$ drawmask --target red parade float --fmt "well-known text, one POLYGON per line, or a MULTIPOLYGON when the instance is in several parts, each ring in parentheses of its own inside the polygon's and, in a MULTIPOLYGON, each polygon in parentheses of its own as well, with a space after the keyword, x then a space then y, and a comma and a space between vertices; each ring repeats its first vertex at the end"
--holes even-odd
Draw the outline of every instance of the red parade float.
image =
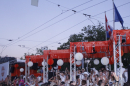
MULTIPOLYGON (((121 47, 121 55, 122 57, 124 53, 129 53, 130 51, 130 45, 129 47, 130 41, 130 30, 113 30, 113 33, 108 41, 101 41, 85 42, 70 42, 70 49, 62 50, 44 50, 44 51, 43 55, 26 56, 25 55, 26 60, 26 64, 30 61, 32 61, 34 63, 38 63, 38 66, 42 66, 42 62, 45 60, 49 60, 45 62, 47 62, 50 65, 52 65, 54 63, 53 59, 61 59, 65 62, 70 62, 70 58, 71 59, 71 63, 75 62, 73 61, 72 61, 74 57, 74 51, 75 53, 79 52, 82 53, 84 58, 97 58, 108 57, 109 59, 109 64, 114 64, 114 53, 112 52, 117 51, 119 52, 119 50, 114 50, 113 48, 113 44, 114 42, 116 46, 117 45, 119 41, 119 39, 120 39, 121 47), (125 40, 124 42, 121 40, 125 40), (120 36, 120 38, 118 37, 120 36)), ((35 70, 30 69, 30 74, 33 74, 37 76, 37 71, 35 70)), ((119 56, 119 54, 115 55, 116 57, 117 59, 119 56)), ((50 66, 49 69, 51 69, 52 66, 50 66)), ((59 70, 62 67, 58 67, 59 70)), ((117 62, 119 62, 118 60, 117 62)), ((17 66, 16 64, 15 66, 17 66)), ((13 73, 12 75, 14 75, 13 73)))

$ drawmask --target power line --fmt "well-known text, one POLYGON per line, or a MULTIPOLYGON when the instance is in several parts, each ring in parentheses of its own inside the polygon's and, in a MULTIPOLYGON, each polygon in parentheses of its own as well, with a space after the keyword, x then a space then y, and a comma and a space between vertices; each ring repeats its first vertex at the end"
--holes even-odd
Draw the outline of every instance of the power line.
MULTIPOLYGON (((52 24, 36 32, 20 40, 13 43, 11 44, 14 44, 22 40, 35 34, 49 27, 50 27, 59 22, 72 16, 73 15, 75 14, 72 14, 68 16, 52 24)), ((103 2, 101 2, 95 5, 94 6, 98 5, 99 4, 103 2)), ((89 7, 89 8, 93 7, 93 5, 89 7)), ((105 1, 106 1, 107 0, 105 0, 105 1)), ((87 9, 87 8, 86 7, 86 9, 87 9)), ((28 34, 29 34, 29 33, 28 32, 28 34)), ((23 37, 23 36, 22 35, 22 37, 23 37)), ((8 44, 7 45, 8 47, 8 44)))
MULTIPOLYGON (((30 33, 34 31, 47 23, 55 19, 64 13, 68 12, 69 11, 73 9, 76 8, 84 4, 88 3, 93 0, 88 1, 84 3, 74 7, 68 10, 67 10, 66 11, 54 17, 54 18, 53 18, 39 26, 38 27, 30 31, 27 33, 20 37, 19 38, 21 38, 29 34, 30 33)), ((11 43, 7 44, 7 46, 10 45, 11 43)), ((35 33, 40 32, 41 30, 40 31, 38 31, 35 33)), ((17 41, 18 40, 19 41, 19 39, 17 39, 15 41, 17 41)), ((27 38, 26 36, 24 39, 27 38)), ((30 34, 33 35, 33 34, 30 34)), ((43 29, 42 30, 43 30, 43 29)), ((29 37, 29 36, 28 36, 29 37)), ((20 40, 21 41, 21 40, 20 40)))
MULTIPOLYGON (((119 6, 117 6, 117 8, 121 7, 130 3, 130 2, 128 2, 119 6)), ((100 12, 102 13, 99 13, 95 15, 92 16, 96 16, 104 13, 105 12, 100 12)), ((106 10, 106 12, 113 10, 113 7, 112 9, 106 10)))
POLYGON ((103 3, 107 1, 108 0, 104 0, 104 1, 98 3, 92 6, 86 8, 79 11, 77 12, 81 12, 82 11, 90 8, 103 3))
MULTIPOLYGON (((52 37, 53 37, 45 41, 47 41, 53 38, 68 30, 68 29, 52 37)), ((127 18, 127 17, 130 17, 130 15, 126 16, 122 18, 127 18)), ((43 43, 41 43, 33 47, 32 48, 36 47, 37 46, 43 43)), ((93 17, 99 15, 99 14, 92 16, 93 17)), ((96 19, 95 18, 91 18, 97 20, 98 22, 99 20, 96 19)), ((68 28, 71 29, 73 26, 71 28, 68 28)), ((122 4, 121 6, 123 6, 122 4)), ((77 27, 77 24, 76 24, 77 27)), ((87 19, 88 20, 88 19, 87 19)), ((75 26, 75 25, 74 25, 75 26)), ((43 42, 44 43, 44 42, 43 42)))
MULTIPOLYGON (((54 36, 46 40, 47 41, 53 38, 54 38, 59 35, 63 33, 76 26, 82 23, 87 20, 89 19, 86 19, 78 23, 67 29, 63 31, 58 34, 57 34, 54 36)), ((45 43, 43 42, 41 43, 40 43, 37 45, 36 45, 33 47, 32 48, 36 47, 37 46, 42 44, 43 43, 45 43)))
MULTIPOLYGON (((20 40, 22 41, 26 41, 37 42, 45 42, 43 41, 38 40, 40 41, 37 40, 20 40)), ((0 38, 1 39, 6 40, 10 40, 6 38, 0 38)), ((15 39, 10 39, 12 40, 17 40, 15 39)), ((54 42, 52 41, 47 41, 50 42, 54 42)), ((1 45, 4 46, 6 45, 1 45)), ((58 41, 57 40, 57 42, 58 42, 58 41)))
MULTIPOLYGON (((37 33, 49 27, 54 25, 55 24, 73 15, 75 14, 73 14, 71 15, 70 15, 66 17, 55 23, 54 23, 51 25, 36 32, 20 40, 20 41, 28 37, 32 36, 32 35, 37 33)), ((104 1, 99 3, 91 6, 87 8, 83 9, 85 10, 91 7, 95 6, 104 2, 108 0, 106 0, 104 1)), ((126 3, 122 5, 118 6, 119 7, 120 7, 129 3, 130 3, 129 1, 128 3, 126 3)), ((93 17, 98 15, 104 13, 103 11, 102 13, 100 13, 96 15, 92 16, 93 17)), ((106 10, 108 11, 112 10, 111 8, 110 10, 106 10)), ((79 12, 81 12, 80 10, 79 12)), ((17 43, 16 41, 15 43, 17 43)), ((82 9, 82 11, 83 11, 83 10, 82 9)))
MULTIPOLYGON (((98 13, 97 15, 91 16, 93 17, 99 15, 98 13)), ((102 2, 100 3, 102 3, 106 1, 108 0, 106 0, 102 2)), ((95 5, 101 4, 99 3, 95 5)), ((84 10, 89 9, 87 8, 85 9, 84 10)), ((92 5, 91 7, 93 7, 92 5)), ((81 12, 80 10, 79 12, 81 12)), ((102 14, 101 12, 100 14, 102 14)), ((127 4, 128 4, 128 3, 127 2, 127 4)), ((103 11, 103 13, 104 13, 104 12, 103 11)), ((73 13, 73 15, 74 15, 74 14, 73 13)), ((40 29, 40 31, 41 31, 41 30, 40 29)), ((35 34, 35 33, 34 32, 34 34, 35 34)), ((32 35, 33 35, 33 34, 32 33, 32 35)), ((30 36, 31 36, 31 35, 30 34, 30 36)), ((20 39, 20 41, 21 41, 21 40, 20 39)), ((82 10, 82 11, 83 11, 83 10, 82 10)))
POLYGON ((53 4, 59 5, 57 6, 59 7, 61 6, 69 10, 66 11, 71 10, 75 8, 79 7, 92 1, 94 0, 90 0, 86 2, 79 5, 72 8, 71 9, 66 7, 53 2, 48 0, 45 0, 53 4))

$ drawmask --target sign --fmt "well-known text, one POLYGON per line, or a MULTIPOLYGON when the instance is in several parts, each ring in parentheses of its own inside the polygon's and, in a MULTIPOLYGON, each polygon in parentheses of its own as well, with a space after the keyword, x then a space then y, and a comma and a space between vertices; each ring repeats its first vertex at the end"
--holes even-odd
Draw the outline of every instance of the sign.
POLYGON ((4 79, 8 76, 6 75, 9 75, 9 62, 5 62, 7 63, 0 64, 0 81, 6 80, 4 79))

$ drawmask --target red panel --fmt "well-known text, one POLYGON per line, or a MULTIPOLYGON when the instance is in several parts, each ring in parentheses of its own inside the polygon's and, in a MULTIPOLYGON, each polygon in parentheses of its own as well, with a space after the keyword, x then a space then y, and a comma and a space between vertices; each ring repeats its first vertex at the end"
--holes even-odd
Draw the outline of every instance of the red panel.
POLYGON ((126 33, 126 44, 130 44, 130 33, 126 33))

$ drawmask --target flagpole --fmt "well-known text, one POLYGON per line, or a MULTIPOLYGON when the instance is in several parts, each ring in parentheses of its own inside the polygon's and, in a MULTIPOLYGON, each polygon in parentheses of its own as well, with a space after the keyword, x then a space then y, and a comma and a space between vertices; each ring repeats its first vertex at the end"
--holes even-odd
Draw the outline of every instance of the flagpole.
MULTIPOLYGON (((107 40, 107 31, 106 22, 106 18, 105 18, 105 22, 106 34, 106 42, 107 40)), ((106 10, 105 12, 105 16, 106 16, 106 10)))
MULTIPOLYGON (((115 40, 113 38, 113 50, 114 62, 114 71, 116 75, 117 73, 116 72, 117 68, 116 59, 116 54, 115 50, 116 52, 115 40)), ((114 0, 112 0, 113 2, 113 30, 115 30, 115 13, 114 0)), ((112 34, 113 34, 113 33, 112 32, 112 34)))
POLYGON ((113 2, 113 30, 115 30, 115 13, 114 4, 114 0, 112 0, 113 2))

